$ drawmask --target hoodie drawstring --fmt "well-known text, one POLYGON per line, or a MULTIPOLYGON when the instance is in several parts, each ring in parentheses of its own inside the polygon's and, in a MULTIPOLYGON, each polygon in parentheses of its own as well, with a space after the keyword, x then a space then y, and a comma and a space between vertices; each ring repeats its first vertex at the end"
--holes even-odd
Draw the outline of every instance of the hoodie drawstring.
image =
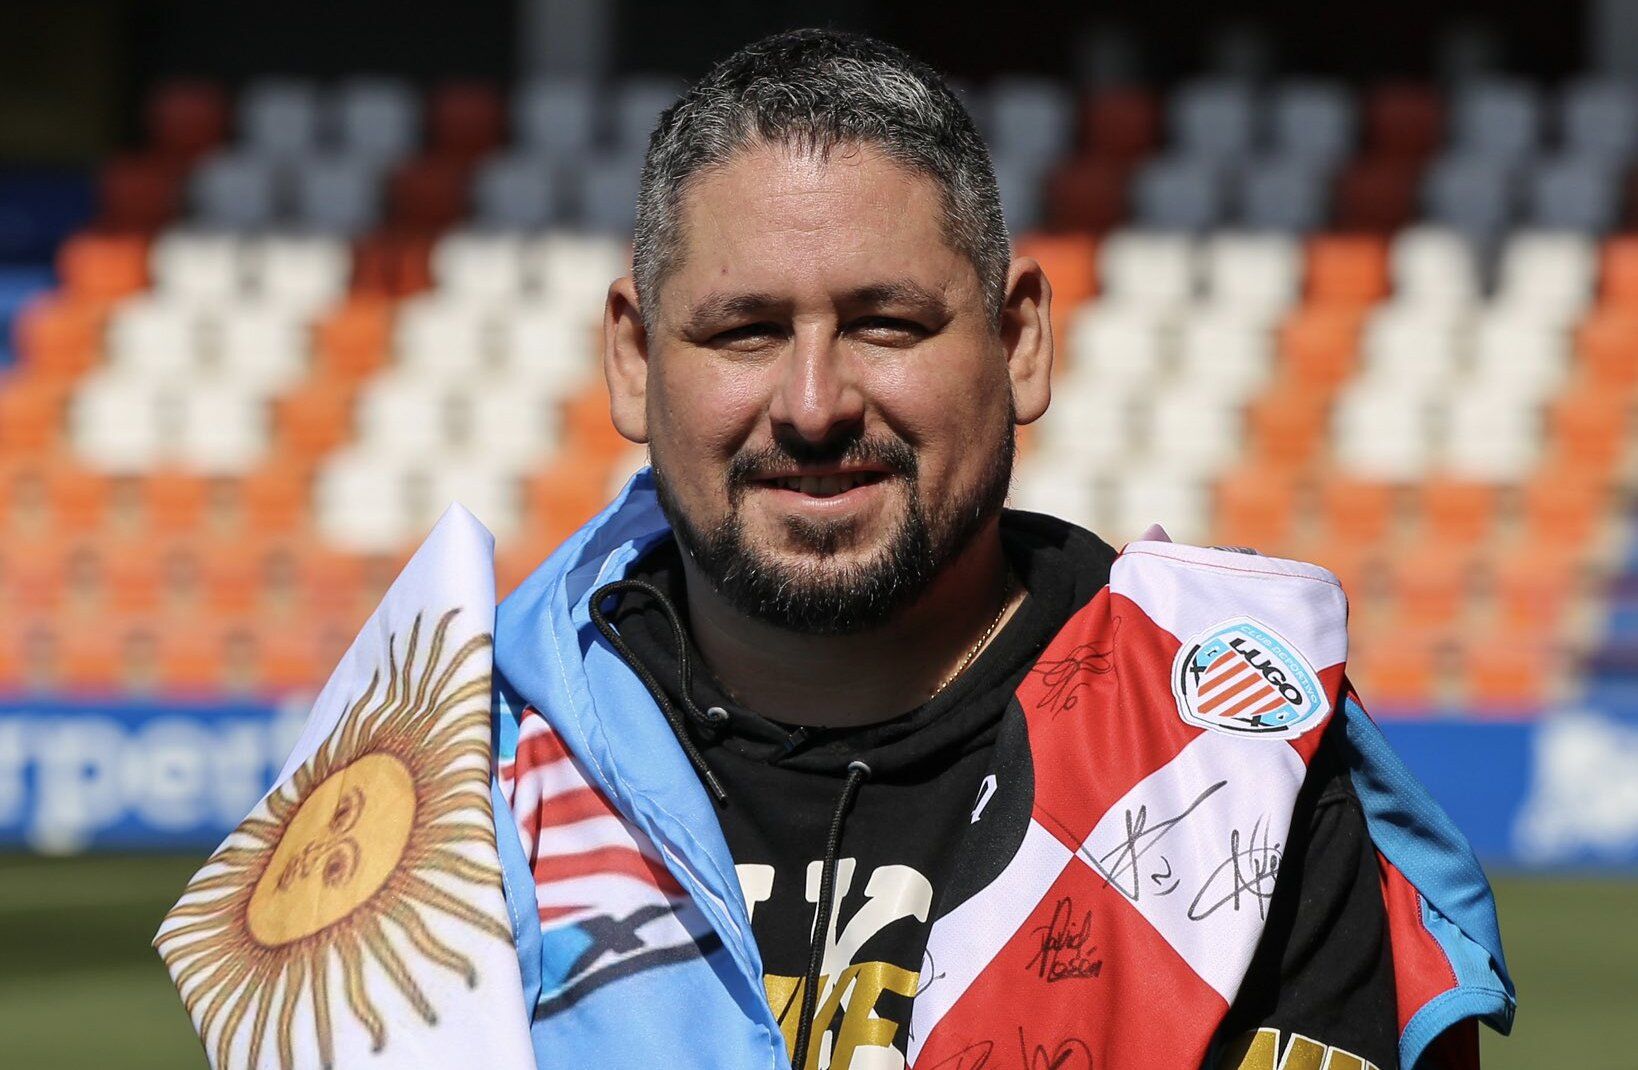
POLYGON ((822 864, 818 906, 810 951, 810 959, 803 989, 803 998, 791 1063, 793 1070, 804 1070, 811 1039, 813 1018, 817 1008, 818 986, 834 900, 836 869, 843 823, 859 787, 871 774, 870 766, 855 759, 847 768, 848 775, 834 810, 822 864))
POLYGON ((727 803, 727 793, 693 742, 682 719, 652 672, 635 656, 603 611, 602 604, 609 597, 628 591, 639 591, 652 597, 667 616, 677 640, 677 652, 682 699, 690 715, 704 725, 714 725, 719 720, 698 709, 692 700, 690 686, 691 671, 684 628, 676 609, 660 590, 651 584, 638 580, 617 580, 604 585, 594 592, 589 604, 589 613, 592 623, 639 678, 655 700, 673 731, 681 748, 718 805, 727 803))

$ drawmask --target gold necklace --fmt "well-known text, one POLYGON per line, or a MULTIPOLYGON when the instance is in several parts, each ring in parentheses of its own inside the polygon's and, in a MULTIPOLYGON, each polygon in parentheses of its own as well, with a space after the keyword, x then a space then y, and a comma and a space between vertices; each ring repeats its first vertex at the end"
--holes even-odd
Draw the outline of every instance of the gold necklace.
POLYGON ((999 610, 996 615, 974 645, 968 650, 957 668, 929 693, 927 701, 932 701, 967 669, 991 639, 998 628, 1011 602, 1013 575, 1009 564, 1005 570, 999 610))

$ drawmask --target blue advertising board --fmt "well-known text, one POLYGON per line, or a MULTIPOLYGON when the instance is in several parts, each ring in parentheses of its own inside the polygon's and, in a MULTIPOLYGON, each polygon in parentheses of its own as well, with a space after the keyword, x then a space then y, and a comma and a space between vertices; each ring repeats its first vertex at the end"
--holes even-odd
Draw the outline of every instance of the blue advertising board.
MULTIPOLYGON (((204 852, 216 846, 259 799, 281 767, 305 717, 306 705, 46 702, 0 702, 0 849, 57 852, 142 849, 204 852)), ((1638 869, 1638 721, 1594 712, 1569 711, 1538 719, 1511 721, 1389 719, 1381 724, 1391 743, 1469 838, 1486 864, 1527 868, 1638 869)))

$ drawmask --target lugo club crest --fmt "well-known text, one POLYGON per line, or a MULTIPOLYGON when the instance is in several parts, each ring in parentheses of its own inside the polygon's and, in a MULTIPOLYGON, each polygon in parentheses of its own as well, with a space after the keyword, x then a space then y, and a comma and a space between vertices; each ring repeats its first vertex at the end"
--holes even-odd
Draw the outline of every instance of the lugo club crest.
POLYGON ((1330 706, 1315 671, 1296 647, 1262 624, 1248 617, 1238 617, 1211 627, 1182 645, 1173 666, 1172 684, 1180 715, 1186 723, 1220 732, 1281 737, 1296 737, 1321 723, 1330 706))

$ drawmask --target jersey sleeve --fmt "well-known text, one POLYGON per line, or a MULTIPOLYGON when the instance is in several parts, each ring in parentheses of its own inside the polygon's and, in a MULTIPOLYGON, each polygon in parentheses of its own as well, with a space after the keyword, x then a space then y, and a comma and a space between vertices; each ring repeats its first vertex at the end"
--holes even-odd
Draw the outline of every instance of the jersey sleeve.
POLYGON ((1328 740, 1318 750, 1283 857, 1265 931, 1243 983, 1221 1029, 1215 1067, 1225 1070, 1276 1070, 1280 1067, 1345 1067, 1398 1070, 1398 1032, 1392 956, 1376 858, 1360 806, 1328 740))

